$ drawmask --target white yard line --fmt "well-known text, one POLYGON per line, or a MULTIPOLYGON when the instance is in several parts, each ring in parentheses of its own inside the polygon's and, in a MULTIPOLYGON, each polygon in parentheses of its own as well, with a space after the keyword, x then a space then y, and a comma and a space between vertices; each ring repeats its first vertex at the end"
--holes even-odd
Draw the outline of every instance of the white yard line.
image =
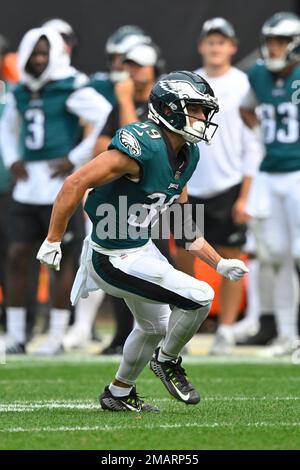
MULTIPOLYGON (((54 366, 66 364, 66 365, 103 364, 109 363, 114 364, 120 362, 121 356, 93 356, 76 352, 71 354, 65 354, 53 357, 40 357, 28 354, 23 356, 17 355, 7 357, 7 363, 0 366, 0 371, 5 369, 5 367, 11 368, 20 367, 37 367, 54 366)), ((256 364, 260 365, 279 364, 292 364, 291 357, 275 358, 265 358, 245 356, 240 357, 236 356, 219 357, 201 356, 184 356, 183 358, 184 364, 256 364)))
MULTIPOLYGON (((12 412, 17 413, 32 412, 42 410, 62 410, 66 409, 71 410, 96 410, 101 411, 99 404, 92 400, 43 400, 39 401, 17 401, 9 403, 0 403, 0 413, 5 413, 12 412)), ((298 401, 300 400, 300 396, 277 396, 273 397, 267 396, 257 397, 235 396, 211 396, 202 398, 202 402, 233 402, 258 401, 263 402, 298 401)), ((162 403, 166 402, 173 403, 169 398, 163 398, 159 399, 152 399, 151 402, 158 403, 162 403)))
POLYGON ((13 379, 1 379, 0 382, 0 386, 3 385, 14 385, 12 384, 21 385, 32 384, 34 383, 41 384, 41 383, 50 385, 53 384, 55 385, 67 382, 66 380, 60 378, 54 379, 43 379, 41 382, 41 379, 17 379, 11 378, 13 379))
POLYGON ((292 428, 300 428, 300 422, 280 422, 276 423, 262 422, 245 423, 229 422, 199 423, 189 422, 181 424, 154 424, 132 425, 117 425, 113 426, 109 425, 99 426, 69 426, 47 427, 40 427, 28 428, 20 427, 4 428, 0 429, 0 433, 44 433, 55 432, 53 433, 62 432, 95 432, 104 431, 108 432, 110 431, 114 432, 120 430, 144 430, 188 428, 221 428, 219 427, 228 428, 240 427, 247 428, 292 428))
MULTIPOLYGON (((272 382, 300 382, 300 377, 285 375, 282 377, 272 377, 272 379, 268 378, 270 377, 206 377, 204 378, 200 375, 192 380, 196 383, 201 383, 205 382, 205 384, 211 383, 214 384, 222 384, 236 382, 240 383, 243 382, 249 383, 269 382, 272 380, 272 382)), ((29 385, 33 383, 41 384, 41 379, 17 379, 14 378, 10 379, 0 379, 0 385, 29 385)), ((43 379, 43 384, 55 385, 70 382, 72 382, 72 379, 68 380, 66 379, 58 378, 56 379, 43 379)), ((158 384, 157 378, 150 379, 148 378, 139 378, 138 381, 141 384, 158 384)))

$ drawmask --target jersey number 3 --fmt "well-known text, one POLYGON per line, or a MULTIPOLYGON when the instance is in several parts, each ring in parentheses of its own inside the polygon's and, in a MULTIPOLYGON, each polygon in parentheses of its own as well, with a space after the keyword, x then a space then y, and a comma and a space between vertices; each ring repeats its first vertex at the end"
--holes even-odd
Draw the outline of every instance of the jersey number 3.
POLYGON ((28 149, 33 150, 38 150, 42 148, 44 144, 45 134, 44 126, 45 120, 45 115, 41 109, 28 109, 25 114, 25 118, 27 122, 27 134, 25 138, 25 144, 28 149))

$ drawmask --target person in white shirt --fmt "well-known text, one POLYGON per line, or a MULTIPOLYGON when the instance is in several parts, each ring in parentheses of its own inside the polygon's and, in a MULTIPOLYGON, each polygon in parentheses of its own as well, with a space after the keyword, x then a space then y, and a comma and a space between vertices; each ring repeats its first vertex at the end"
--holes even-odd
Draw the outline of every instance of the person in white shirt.
MULTIPOLYGON (((243 124, 239 111, 240 101, 250 88, 246 74, 231 65, 231 61, 237 50, 237 41, 234 29, 230 23, 222 18, 214 18, 204 23, 200 37, 198 49, 203 61, 203 67, 195 71, 208 80, 218 97, 220 108, 216 121, 219 125, 212 145, 200 144, 200 161, 188 185, 189 201, 193 206, 194 216, 196 204, 204 204, 204 230, 205 236, 214 247, 226 258, 239 258, 241 254, 241 248, 246 240, 246 225, 247 217, 245 211, 245 206, 252 178, 256 172, 259 162, 262 157, 262 149, 255 134, 243 124)), ((220 318, 219 325, 211 353, 216 354, 228 353, 234 342, 234 335, 232 327, 238 315, 242 294, 242 282, 232 284, 223 278, 220 289, 220 318)), ((177 254, 177 263, 179 268, 190 274, 194 274, 194 258, 183 250, 178 247, 177 254)))
MULTIPOLYGON (((67 56, 62 38, 55 30, 41 27, 33 29, 27 32, 21 42, 19 49, 19 59, 21 71, 21 80, 12 93, 3 113, 1 125, 1 139, 2 153, 5 164, 11 171, 16 181, 10 213, 10 249, 8 254, 7 297, 7 353, 24 353, 26 339, 25 330, 26 304, 30 280, 30 268, 34 258, 36 244, 43 238, 49 222, 53 203, 67 175, 90 159, 96 136, 105 122, 112 107, 107 100, 87 85, 89 79, 69 65, 70 60, 67 56), (82 140, 82 124, 85 122, 92 124, 94 130, 82 140)), ((63 334, 69 322, 70 306, 69 295, 76 267, 75 258, 78 254, 85 234, 82 207, 74 213, 64 239, 67 255, 64 267, 55 277, 54 289, 51 301, 50 328, 49 335, 46 341, 37 351, 42 354, 55 354, 61 350, 63 334)))

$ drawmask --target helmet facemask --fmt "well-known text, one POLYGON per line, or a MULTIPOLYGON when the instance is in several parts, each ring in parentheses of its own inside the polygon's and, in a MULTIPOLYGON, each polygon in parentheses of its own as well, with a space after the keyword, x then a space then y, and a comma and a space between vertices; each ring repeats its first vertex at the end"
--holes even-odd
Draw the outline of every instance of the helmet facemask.
POLYGON ((209 145, 217 129, 218 125, 211 120, 216 112, 216 108, 212 108, 206 105, 202 102, 193 102, 181 100, 182 109, 185 116, 186 124, 183 129, 182 134, 185 139, 186 140, 191 143, 197 143, 201 140, 205 141, 209 145), (197 117, 192 115, 188 110, 188 104, 196 104, 201 106, 206 119, 200 120, 197 117), (191 124, 191 118, 195 120, 191 124))
POLYGON ((218 110, 218 106, 215 99, 212 103, 210 97, 206 100, 190 100, 184 97, 180 97, 164 106, 160 113, 157 113, 151 103, 149 103, 149 117, 159 124, 161 123, 170 130, 175 133, 182 135, 187 142, 193 143, 197 143, 202 140, 209 144, 210 144, 219 124, 212 122, 212 118, 218 110), (193 104, 202 106, 206 119, 201 120, 197 117, 189 113, 187 108, 189 104, 193 104), (196 120, 191 124, 191 118, 196 120))
POLYGON ((263 38, 261 49, 262 56, 264 60, 266 66, 269 71, 274 72, 278 72, 282 70, 286 67, 293 62, 296 62, 300 60, 300 36, 295 36, 287 37, 283 36, 284 39, 290 39, 288 43, 285 51, 280 58, 271 58, 267 44, 267 38, 278 37, 280 36, 267 36, 263 38))

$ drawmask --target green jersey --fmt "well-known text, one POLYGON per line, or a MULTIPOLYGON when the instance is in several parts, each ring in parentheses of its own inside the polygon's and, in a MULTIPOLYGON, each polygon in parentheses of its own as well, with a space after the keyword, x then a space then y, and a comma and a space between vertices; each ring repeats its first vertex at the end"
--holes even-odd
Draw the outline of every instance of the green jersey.
POLYGON ((249 80, 252 88, 256 95, 259 105, 258 111, 263 131, 266 150, 266 154, 261 164, 261 171, 272 172, 288 172, 300 170, 300 124, 299 105, 296 101, 295 85, 300 86, 295 82, 300 80, 300 65, 295 66, 288 76, 282 77, 270 72, 266 67, 262 61, 258 61, 249 71, 249 80))
POLYGON ((118 103, 117 102, 114 91, 114 84, 110 79, 107 73, 103 73, 99 72, 91 76, 89 86, 93 88, 100 94, 106 98, 110 103, 113 107, 114 106, 118 103))
MULTIPOLYGON (((0 193, 8 192, 11 189, 12 185, 12 180, 11 175, 9 171, 5 166, 0 152, 0 193)), ((9 85, 3 81, 1 81, 0 84, 0 119, 3 112, 5 104, 5 98, 7 93, 10 89, 9 85)))
POLYGON ((196 168, 199 158, 199 152, 197 144, 185 144, 177 156, 163 131, 150 120, 145 123, 133 123, 118 130, 111 142, 109 149, 117 149, 136 161, 140 167, 140 176, 137 181, 124 176, 114 181, 93 189, 89 194, 85 205, 85 209, 93 223, 92 240, 103 247, 110 249, 122 249, 138 247, 146 244, 150 237, 151 227, 158 213, 165 211, 177 199, 196 168))
POLYGON ((30 91, 24 84, 20 84, 15 88, 14 93, 17 108, 22 118, 22 122, 20 143, 22 156, 23 161, 34 161, 49 160, 66 156, 78 144, 81 134, 81 129, 78 116, 71 113, 67 108, 66 102, 70 95, 77 89, 75 84, 76 80, 76 75, 65 79, 53 81, 48 83, 37 92, 30 91))

